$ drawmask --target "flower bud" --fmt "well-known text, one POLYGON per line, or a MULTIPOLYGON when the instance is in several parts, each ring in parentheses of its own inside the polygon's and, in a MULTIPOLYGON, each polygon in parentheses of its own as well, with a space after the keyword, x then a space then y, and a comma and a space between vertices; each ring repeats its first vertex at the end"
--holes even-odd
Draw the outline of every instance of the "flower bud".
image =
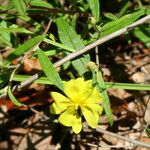
POLYGON ((87 63, 87 69, 91 71, 95 70, 97 67, 97 65, 95 64, 96 63, 91 61, 87 63))

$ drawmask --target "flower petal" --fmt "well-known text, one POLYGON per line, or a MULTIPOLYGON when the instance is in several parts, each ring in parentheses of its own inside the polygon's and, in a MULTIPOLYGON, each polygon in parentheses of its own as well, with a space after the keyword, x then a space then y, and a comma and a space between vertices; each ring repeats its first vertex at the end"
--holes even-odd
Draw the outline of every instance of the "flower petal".
POLYGON ((63 113, 61 114, 58 120, 59 122, 65 126, 66 126, 72 127, 73 130, 76 134, 80 132, 82 128, 82 126, 81 117, 77 115, 76 114, 76 110, 74 109, 69 109, 67 110, 63 113))
POLYGON ((86 103, 101 103, 103 99, 103 98, 102 94, 98 91, 96 87, 94 87, 92 92, 91 95, 90 94, 86 101, 86 103))
POLYGON ((64 82, 64 91, 67 96, 71 99, 73 100, 75 99, 76 101, 79 97, 79 100, 81 97, 83 101, 84 100, 88 97, 91 92, 93 87, 92 86, 92 81, 90 80, 84 81, 84 79, 82 78, 76 78, 78 79, 73 79, 67 82, 64 82))
POLYGON ((83 115, 85 118, 89 126, 93 128, 97 128, 96 127, 98 124, 99 118, 102 112, 102 107, 100 105, 96 104, 90 104, 88 105, 84 106, 86 107, 81 107, 81 108, 83 115))
POLYGON ((67 109, 67 107, 69 104, 70 100, 66 97, 59 93, 55 92, 51 92, 51 95, 55 102, 50 106, 50 112, 54 114, 58 114, 62 112, 67 109))

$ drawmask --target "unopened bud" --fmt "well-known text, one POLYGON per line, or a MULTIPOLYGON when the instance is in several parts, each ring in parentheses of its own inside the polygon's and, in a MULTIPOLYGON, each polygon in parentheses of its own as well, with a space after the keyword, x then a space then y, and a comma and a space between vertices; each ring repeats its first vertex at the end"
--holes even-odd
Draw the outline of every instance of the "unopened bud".
POLYGON ((91 61, 87 63, 87 69, 91 71, 95 70, 97 67, 97 65, 95 64, 96 63, 91 61))

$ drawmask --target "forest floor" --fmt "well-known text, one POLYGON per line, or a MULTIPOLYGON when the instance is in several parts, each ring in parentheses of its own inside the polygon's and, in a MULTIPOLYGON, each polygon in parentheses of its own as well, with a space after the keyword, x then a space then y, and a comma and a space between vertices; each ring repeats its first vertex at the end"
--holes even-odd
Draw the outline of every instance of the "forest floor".
MULTIPOLYGON (((34 83, 20 91, 15 93, 15 96, 30 107, 29 109, 22 107, 17 107, 13 105, 11 101, 7 98, 0 100, 0 150, 23 150, 28 149, 35 150, 33 149, 41 150, 56 150, 60 149, 65 150, 98 150, 96 149, 102 150, 117 149, 122 150, 127 149, 144 150, 148 150, 148 148, 137 146, 129 142, 105 133, 100 132, 100 129, 106 130, 132 139, 141 141, 146 143, 150 143, 150 140, 147 136, 145 130, 149 125, 150 121, 150 93, 147 91, 137 91, 118 89, 109 89, 108 91, 110 98, 114 121, 113 125, 111 127, 105 114, 101 116, 98 127, 94 129, 89 128, 85 122, 84 123, 82 132, 77 135, 72 132, 70 128, 67 128, 61 125, 57 121, 57 116, 52 116, 49 111, 49 107, 53 100, 48 93, 52 87, 34 83)), ((100 65, 105 81, 128 83, 150 84, 150 49, 146 48, 143 44, 136 39, 130 43, 124 42, 121 37, 120 39, 114 39, 109 45, 103 44, 99 49, 100 65)), ((38 66, 37 60, 27 59, 24 64, 24 72, 31 72, 38 66)))

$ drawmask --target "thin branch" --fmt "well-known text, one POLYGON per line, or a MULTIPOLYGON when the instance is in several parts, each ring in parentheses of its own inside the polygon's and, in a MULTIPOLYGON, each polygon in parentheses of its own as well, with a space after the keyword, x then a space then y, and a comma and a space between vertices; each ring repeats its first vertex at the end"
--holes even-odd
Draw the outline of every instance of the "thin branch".
POLYGON ((132 148, 133 150, 133 146, 132 145, 128 146, 122 145, 110 145, 102 146, 90 143, 87 143, 86 145, 97 148, 98 149, 104 149, 108 148, 106 149, 115 148, 125 148, 123 147, 130 149, 132 148))
POLYGON ((47 34, 47 33, 50 28, 52 21, 53 20, 49 20, 49 21, 44 32, 43 31, 43 35, 47 34))
MULTIPOLYGON (((18 65, 16 65, 16 67, 13 71, 11 75, 9 81, 9 85, 7 86, 11 86, 11 83, 14 75, 16 71, 20 68, 24 61, 24 60, 30 56, 31 56, 31 55, 37 48, 40 44, 42 42, 39 42, 36 46, 32 48, 24 55, 22 59, 18 65)), ((18 85, 14 86, 12 89, 12 91, 17 90, 15 89, 19 90, 26 86, 31 84, 32 83, 38 78, 39 74, 36 73, 36 74, 32 76, 27 80, 23 82, 18 85)), ((41 114, 40 112, 33 108, 28 106, 28 105, 25 104, 21 105, 29 109, 36 114, 37 114, 43 118, 46 119, 48 118, 46 116, 41 114)), ((53 20, 49 20, 49 21, 45 30, 43 33, 44 34, 46 34, 48 31, 51 25, 52 21, 53 20)))
MULTIPOLYGON (((149 15, 145 17, 144 17, 141 19, 128 26, 117 31, 100 39, 99 39, 96 41, 86 46, 82 49, 70 54, 70 55, 67 56, 61 59, 54 64, 55 69, 56 68, 60 66, 66 62, 71 60, 87 52, 93 48, 106 42, 110 40, 127 32, 144 23, 148 21, 149 19, 150 21, 150 15, 149 15)), ((16 90, 19 90, 24 87, 32 83, 37 79, 38 79, 39 75, 37 72, 34 76, 30 78, 20 84, 21 85, 17 87, 16 90)))
POLYGON ((95 51, 96 63, 98 67, 100 63, 99 56, 98 46, 95 47, 95 51))
MULTIPOLYGON (((48 13, 54 14, 58 14, 59 13, 64 14, 75 15, 79 17, 89 17, 92 15, 86 12, 80 12, 74 11, 69 9, 67 10, 56 8, 50 8, 36 7, 31 7, 31 9, 28 9, 28 12, 32 12, 32 10, 37 9, 39 10, 39 12, 35 12, 30 14, 31 15, 36 15, 34 14, 38 15, 40 11, 41 14, 50 14, 48 13)), ((5 13, 5 11, 1 11, 0 13, 5 13)))
POLYGON ((109 131, 104 130, 100 128, 97 128, 96 130, 101 133, 110 135, 111 136, 124 140, 134 144, 134 145, 143 147, 150 148, 150 144, 145 143, 137 140, 131 139, 128 137, 123 136, 113 133, 109 131))
POLYGON ((104 43, 110 40, 123 34, 129 31, 142 24, 150 20, 150 15, 148 15, 130 25, 119 30, 111 34, 101 38, 102 39, 99 39, 96 41, 90 44, 79 50, 74 52, 75 53, 72 53, 69 55, 61 59, 54 64, 55 68, 56 68, 69 61, 89 51, 95 47, 104 43))
POLYGON ((34 82, 35 80, 39 78, 40 74, 38 73, 35 74, 30 77, 25 81, 21 82, 20 84, 16 85, 12 88, 12 91, 17 90, 18 90, 18 91, 27 86, 34 82))
MULTIPOLYGON (((20 84, 13 87, 12 89, 13 91, 17 89, 17 90, 21 90, 22 88, 27 86, 34 82, 37 78, 38 79, 40 74, 38 73, 35 74, 29 78, 27 78, 29 79, 25 81, 20 83, 20 84)), ((35 51, 41 42, 39 43, 35 46, 35 47, 28 51, 28 52, 24 57, 24 59, 22 59, 22 63, 23 63, 25 59, 29 57, 29 54, 31 57, 31 53, 35 51)), ((48 24, 47 24, 46 28, 43 33, 44 36, 48 31, 51 25, 52 21, 53 20, 49 20, 48 24)))

